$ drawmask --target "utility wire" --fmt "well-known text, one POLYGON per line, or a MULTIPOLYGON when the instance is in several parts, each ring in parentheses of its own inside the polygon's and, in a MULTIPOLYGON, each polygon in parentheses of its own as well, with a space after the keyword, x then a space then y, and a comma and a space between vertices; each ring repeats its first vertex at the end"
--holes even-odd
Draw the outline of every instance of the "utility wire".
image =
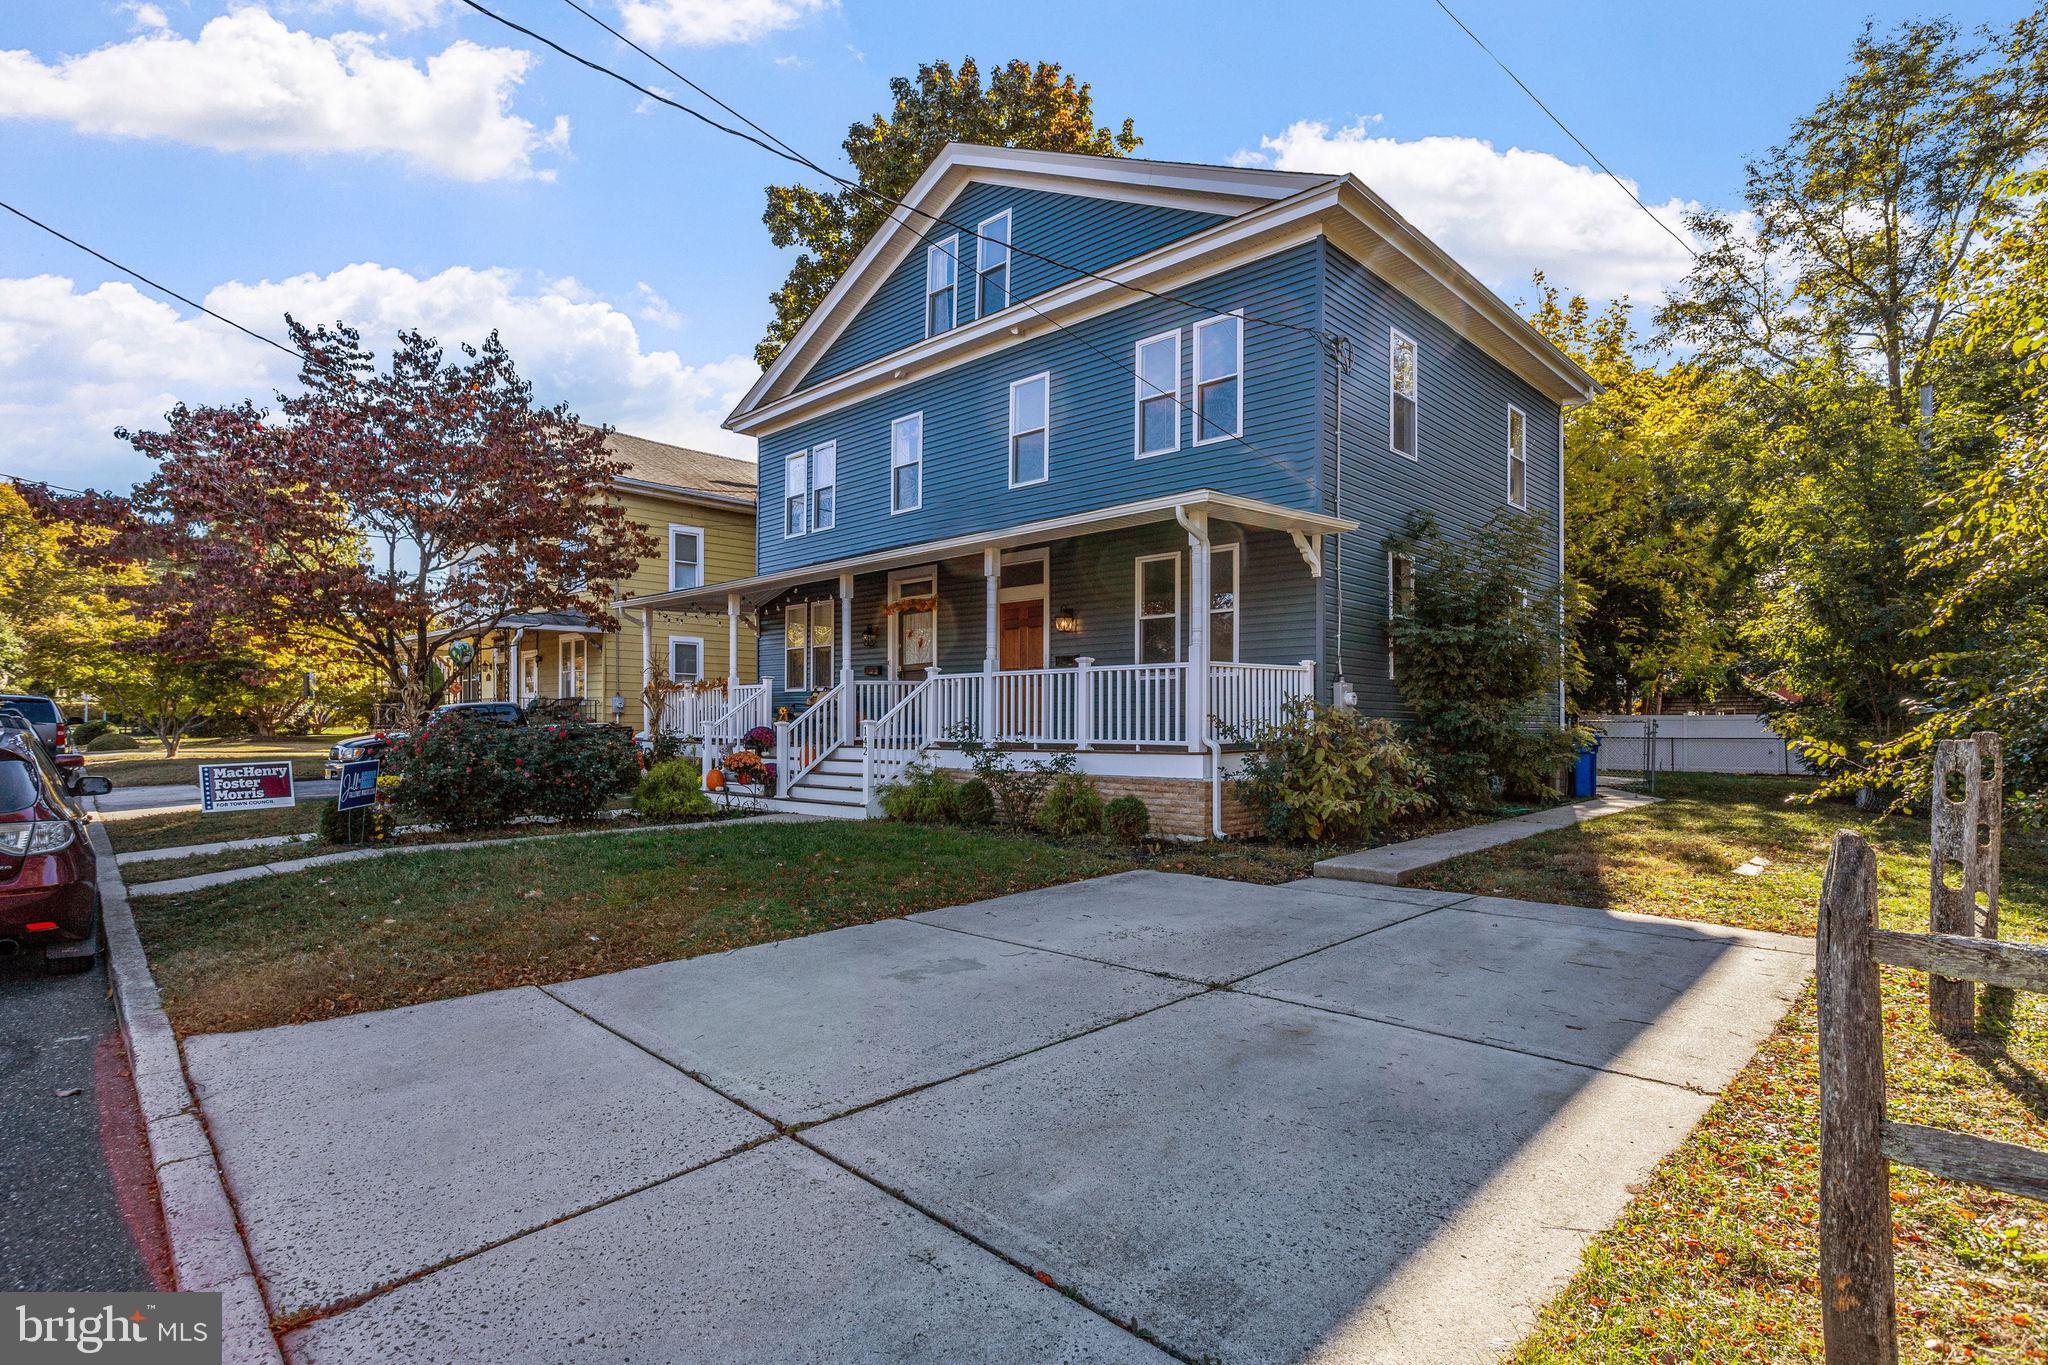
MULTIPOLYGON (((607 32, 759 133, 748 132, 724 123, 494 11, 477 0, 461 0, 470 9, 592 71, 618 81, 647 98, 680 111, 711 128, 751 144, 772 155, 825 177, 844 188, 978 241, 995 241, 974 229, 862 185, 819 164, 707 92, 687 77, 580 5, 571 5, 607 32)), ((1013 243, 1004 243, 1012 254, 1036 260, 1055 268, 1154 299, 1206 311, 1204 305, 1100 273, 1013 243)), ((1248 315, 1245 320, 1322 338, 1323 332, 1297 323, 1248 315)))
POLYGON ((1556 126, 1622 190, 1638 208, 1693 258, 1698 259, 1698 251, 1667 223, 1656 215, 1637 195, 1515 72, 1442 0, 1433 0, 1434 4, 1518 86, 1556 126))
POLYGON ((279 342, 213 310, 113 259, 4 201, 0 201, 0 208, 157 291, 241 332, 251 338, 272 347, 296 360, 300 358, 298 351, 279 342))
POLYGON ((60 493, 77 496, 89 496, 91 491, 65 487, 46 480, 4 472, 0 472, 0 479, 4 479, 15 485, 28 485, 44 488, 60 493))

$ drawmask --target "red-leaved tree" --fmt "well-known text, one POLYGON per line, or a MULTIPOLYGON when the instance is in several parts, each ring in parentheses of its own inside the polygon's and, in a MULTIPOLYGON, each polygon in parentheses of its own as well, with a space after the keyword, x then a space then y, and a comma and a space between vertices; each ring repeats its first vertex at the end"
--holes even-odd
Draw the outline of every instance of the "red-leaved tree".
POLYGON ((604 431, 584 427, 565 405, 539 407, 495 332, 451 361, 435 339, 405 331, 384 369, 349 326, 307 328, 286 317, 302 361, 297 394, 279 397, 276 415, 254 404, 172 409, 162 430, 118 433, 158 465, 127 501, 123 551, 156 567, 157 592, 212 604, 261 635, 342 646, 375 667, 414 717, 440 702, 447 684, 434 656, 455 640, 479 640, 513 614, 576 611, 602 623, 610 618, 608 585, 622 581, 656 544, 604 494, 625 467, 604 448, 604 431))

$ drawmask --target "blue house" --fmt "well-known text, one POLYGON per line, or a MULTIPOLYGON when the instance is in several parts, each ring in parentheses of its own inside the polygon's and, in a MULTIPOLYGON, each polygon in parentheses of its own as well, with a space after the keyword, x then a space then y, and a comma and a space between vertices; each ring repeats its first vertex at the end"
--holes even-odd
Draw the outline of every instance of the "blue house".
POLYGON ((865 814, 880 787, 912 759, 957 766, 960 731, 1035 752, 1072 749, 1104 793, 1141 795, 1160 830, 1206 834, 1235 818, 1220 794, 1237 761, 1228 740, 1301 694, 1349 700, 1373 714, 1401 711, 1384 623, 1411 570, 1383 544, 1418 509, 1452 527, 1477 525, 1506 507, 1544 520, 1561 547, 1561 412, 1596 391, 1590 377, 1356 178, 949 144, 726 423, 760 440, 756 573, 747 578, 626 600, 622 610, 714 612, 758 621, 761 684, 733 687, 704 734, 709 756, 779 715, 775 797, 806 809, 865 814))

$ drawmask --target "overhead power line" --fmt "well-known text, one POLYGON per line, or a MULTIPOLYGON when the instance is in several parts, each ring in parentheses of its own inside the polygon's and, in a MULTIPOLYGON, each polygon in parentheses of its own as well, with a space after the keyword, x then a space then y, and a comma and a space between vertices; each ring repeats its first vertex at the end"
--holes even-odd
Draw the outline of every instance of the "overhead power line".
MULTIPOLYGON (((996 241, 975 229, 882 193, 827 168, 740 113, 573 0, 567 0, 580 13, 657 66, 756 131, 748 132, 720 121, 497 12, 477 0, 461 0, 470 9, 592 71, 619 82, 647 98, 682 112, 711 128, 828 179, 846 189, 977 241, 996 241)), ((1160 301, 1200 309, 1206 306, 1179 296, 1147 288, 1013 243, 1005 243, 1012 255, 1029 258, 1070 273, 1160 301)), ((1299 323, 1247 314, 1245 320, 1322 338, 1325 333, 1299 323)))
POLYGON ((4 201, 0 201, 0 208, 153 289, 295 359, 299 359, 299 353, 294 349, 217 312, 119 262, 4 201))
POLYGON ((1528 85, 1442 0, 1433 0, 1434 4, 1517 85, 1566 136, 1653 222, 1693 258, 1698 259, 1698 251, 1666 222, 1655 214, 1640 198, 1528 85))

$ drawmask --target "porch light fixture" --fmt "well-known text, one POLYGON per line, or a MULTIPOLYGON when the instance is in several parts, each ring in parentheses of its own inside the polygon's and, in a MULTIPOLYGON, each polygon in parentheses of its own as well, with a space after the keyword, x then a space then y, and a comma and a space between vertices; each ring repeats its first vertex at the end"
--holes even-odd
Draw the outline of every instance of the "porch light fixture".
POLYGON ((1081 623, 1071 607, 1063 605, 1054 621, 1054 628, 1057 633, 1068 634, 1080 633, 1081 623))
POLYGON ((873 624, 868 624, 863 630, 860 639, 862 647, 866 649, 872 649, 877 646, 879 639, 878 632, 873 624))

